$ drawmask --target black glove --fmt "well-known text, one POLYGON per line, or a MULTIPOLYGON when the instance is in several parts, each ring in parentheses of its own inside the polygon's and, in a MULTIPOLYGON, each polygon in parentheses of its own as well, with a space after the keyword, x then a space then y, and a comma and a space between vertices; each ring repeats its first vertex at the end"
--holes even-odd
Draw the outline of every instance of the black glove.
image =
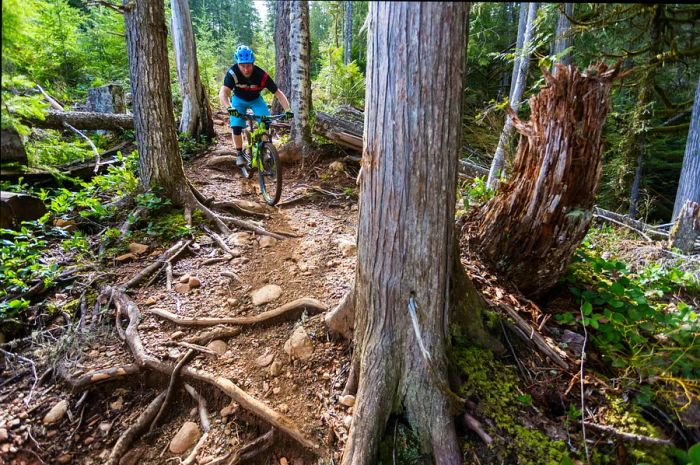
POLYGON ((229 114, 230 115, 235 117, 239 117, 239 113, 235 108, 231 107, 230 106, 227 110, 229 114))
POLYGON ((294 113, 293 112, 288 110, 288 111, 285 112, 285 118, 288 119, 292 119, 294 117, 294 113))

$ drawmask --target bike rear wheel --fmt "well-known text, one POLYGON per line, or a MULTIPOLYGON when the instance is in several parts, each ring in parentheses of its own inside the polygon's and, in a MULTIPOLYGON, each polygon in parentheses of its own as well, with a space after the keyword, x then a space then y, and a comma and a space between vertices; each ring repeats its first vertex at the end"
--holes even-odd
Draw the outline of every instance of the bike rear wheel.
POLYGON ((259 156, 259 160, 261 167, 258 172, 260 189, 265 202, 270 205, 274 205, 278 203, 281 197, 282 187, 282 169, 276 149, 272 143, 263 143, 259 156))

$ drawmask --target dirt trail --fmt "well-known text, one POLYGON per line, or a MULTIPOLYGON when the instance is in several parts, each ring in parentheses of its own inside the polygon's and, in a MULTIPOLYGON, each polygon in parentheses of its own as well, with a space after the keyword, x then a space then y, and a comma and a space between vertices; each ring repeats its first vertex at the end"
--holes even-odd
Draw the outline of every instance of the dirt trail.
MULTIPOLYGON (((269 218, 244 218, 272 231, 292 232, 299 237, 277 240, 236 229, 226 240, 238 257, 213 263, 213 258, 223 258, 224 252, 211 238, 199 230, 191 248, 173 267, 174 284, 188 275, 201 281, 200 287, 167 291, 164 272, 149 286, 131 293, 143 316, 138 329, 147 352, 163 361, 173 362, 188 350, 174 343, 210 329, 181 327, 149 313, 152 309, 166 310, 185 317, 231 317, 256 315, 302 297, 313 297, 332 309, 348 289, 355 268, 356 199, 344 195, 343 188, 355 188, 356 167, 335 171, 328 166, 333 160, 323 160, 302 171, 299 166, 286 166, 282 200, 298 197, 315 185, 328 193, 316 193, 283 207, 265 207, 257 191, 257 182, 243 180, 233 166, 228 169, 206 167, 212 156, 202 155, 184 164, 189 179, 206 197, 221 201, 246 200, 249 208, 265 212, 269 218), (252 304, 251 292, 268 285, 280 286, 281 295, 267 304, 252 304), (234 272, 243 282, 222 274, 234 272)), ((337 403, 347 375, 350 352, 346 344, 329 339, 321 314, 262 327, 244 328, 240 334, 223 342, 220 355, 199 354, 187 366, 228 378, 246 392, 292 420, 305 436, 321 446, 317 452, 325 464, 338 460, 352 409, 337 403), (314 351, 308 360, 289 357, 283 346, 300 323, 308 334, 314 351)), ((8 387, 28 395, 31 379, 0 389, 0 403, 8 406, 0 411, 0 435, 4 429, 16 443, 0 456, 0 463, 38 463, 35 453, 48 463, 103 463, 117 439, 168 382, 163 376, 137 374, 120 381, 100 384, 91 389, 82 407, 75 407, 81 393, 71 395, 68 387, 59 380, 35 390, 28 407, 19 396, 12 400, 8 387), (45 426, 41 421, 54 404, 68 398, 71 413, 55 424, 45 426), (32 439, 24 440, 26 430, 30 431, 32 439)), ((245 444, 267 431, 268 426, 237 405, 229 406, 229 397, 204 383, 191 383, 207 399, 211 430, 199 458, 214 458, 245 444)), ((149 464, 173 463, 167 446, 186 420, 199 424, 194 401, 180 388, 156 436, 133 444, 144 452, 134 463, 149 464)), ((134 359, 117 335, 111 321, 100 334, 77 347, 72 375, 132 363, 134 359)), ((251 463, 269 464, 286 463, 297 465, 317 463, 317 459, 282 434, 276 434, 273 446, 251 463)), ((149 263, 155 254, 113 269, 122 283, 149 263)), ((218 152, 231 147, 226 125, 217 125, 219 143, 207 152, 218 152)))

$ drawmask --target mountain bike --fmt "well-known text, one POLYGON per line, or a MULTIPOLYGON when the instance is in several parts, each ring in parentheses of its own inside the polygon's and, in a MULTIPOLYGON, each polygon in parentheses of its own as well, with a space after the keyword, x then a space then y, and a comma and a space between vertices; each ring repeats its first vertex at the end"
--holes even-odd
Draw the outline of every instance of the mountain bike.
POLYGON ((244 119, 247 123, 246 134, 246 145, 243 149, 244 166, 240 167, 242 175, 247 179, 251 178, 253 172, 257 170, 259 184, 263 198, 267 204, 274 205, 279 202, 282 190, 282 169, 276 149, 272 143, 268 130, 271 123, 275 121, 288 118, 286 114, 266 116, 258 116, 239 113, 236 109, 229 107, 228 111, 230 115, 244 119))

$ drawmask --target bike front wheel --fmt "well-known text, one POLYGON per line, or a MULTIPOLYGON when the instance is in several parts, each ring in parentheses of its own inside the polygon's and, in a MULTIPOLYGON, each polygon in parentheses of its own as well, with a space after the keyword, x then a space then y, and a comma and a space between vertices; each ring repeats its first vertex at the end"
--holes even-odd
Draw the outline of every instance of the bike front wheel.
POLYGON ((278 203, 281 197, 282 187, 282 169, 276 149, 272 143, 263 143, 259 156, 260 166, 258 172, 260 189, 265 202, 270 205, 274 205, 278 203))

